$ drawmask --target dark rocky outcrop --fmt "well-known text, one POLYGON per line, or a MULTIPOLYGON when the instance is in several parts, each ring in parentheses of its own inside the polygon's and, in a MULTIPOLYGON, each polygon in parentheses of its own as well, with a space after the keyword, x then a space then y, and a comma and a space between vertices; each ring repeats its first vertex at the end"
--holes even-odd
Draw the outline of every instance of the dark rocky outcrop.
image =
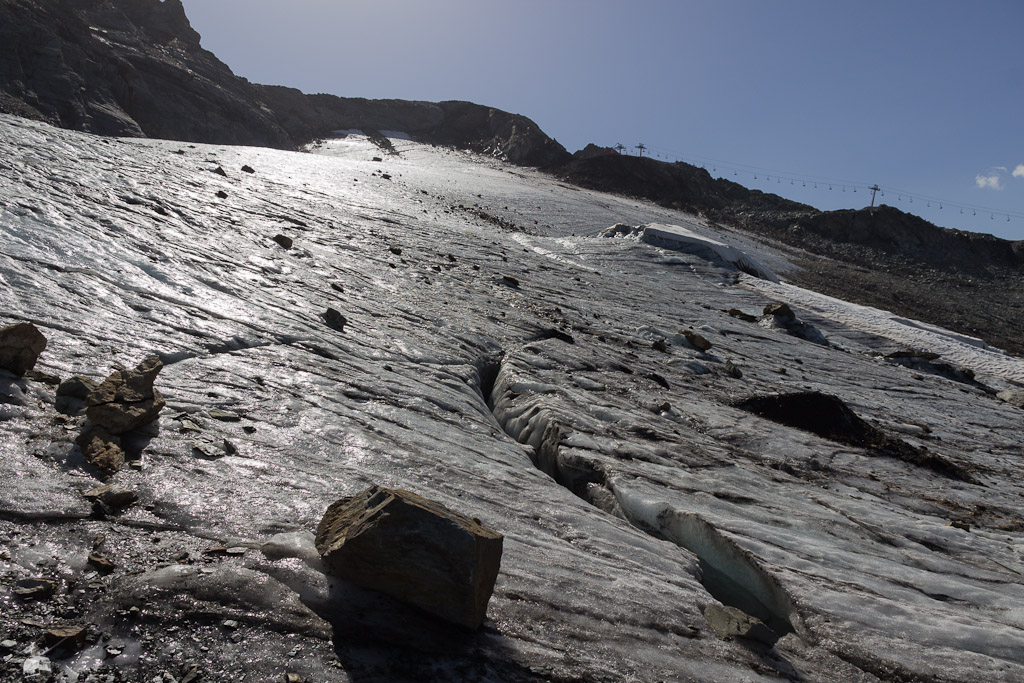
POLYGON ((475 630, 482 623, 499 569, 503 539, 502 535, 461 514, 452 511, 437 503, 407 491, 388 489, 374 486, 353 497, 341 499, 328 508, 317 530, 316 548, 335 574, 360 586, 382 592, 415 605, 446 620, 475 630))
POLYGON ((47 343, 45 336, 31 323, 21 322, 0 329, 0 369, 6 370, 16 375, 23 375, 32 370, 40 354, 45 350, 47 343))
POLYGON ((306 95, 292 88, 256 85, 233 74, 230 68, 201 46, 200 37, 187 20, 181 0, 1 0, 0 5, 0 112, 51 122, 62 127, 108 135, 141 136, 199 142, 293 148, 340 129, 402 130, 424 141, 494 154, 523 165, 546 165, 563 161, 570 155, 527 118, 467 102, 438 103, 344 98, 324 94, 306 95))

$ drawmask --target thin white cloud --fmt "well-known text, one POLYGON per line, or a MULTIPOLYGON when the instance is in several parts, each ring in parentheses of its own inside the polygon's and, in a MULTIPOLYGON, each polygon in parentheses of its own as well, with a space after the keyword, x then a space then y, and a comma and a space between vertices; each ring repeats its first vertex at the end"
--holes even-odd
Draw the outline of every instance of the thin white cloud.
POLYGON ((1024 164, 1018 164, 1012 173, 1012 177, 1024 178, 1024 164))
MULTIPOLYGON (((978 174, 975 179, 977 186, 982 189, 1002 190, 1001 178, 998 172, 989 171, 988 174, 978 174)), ((1024 175, 1024 171, 1022 171, 1022 175, 1024 175)))

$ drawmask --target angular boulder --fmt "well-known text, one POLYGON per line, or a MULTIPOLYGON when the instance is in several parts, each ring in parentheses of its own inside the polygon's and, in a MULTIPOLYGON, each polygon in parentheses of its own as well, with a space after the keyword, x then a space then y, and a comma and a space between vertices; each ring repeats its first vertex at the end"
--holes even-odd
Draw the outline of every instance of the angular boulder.
POLYGON ((499 570, 503 539, 501 534, 464 515, 451 511, 440 504, 407 491, 374 486, 350 498, 342 499, 329 506, 317 530, 315 547, 334 574, 357 585, 382 592, 419 607, 437 616, 470 629, 477 629, 485 618, 486 609, 499 570))
POLYGON ((0 369, 5 369, 16 375, 23 375, 34 367, 36 361, 47 345, 46 337, 32 324, 27 322, 22 322, 0 328, 0 369))
POLYGON ((111 434, 118 435, 138 428, 156 419, 165 402, 159 391, 153 387, 153 382, 163 366, 159 358, 153 356, 146 359, 133 370, 117 369, 86 397, 86 416, 94 424, 104 428, 111 434))

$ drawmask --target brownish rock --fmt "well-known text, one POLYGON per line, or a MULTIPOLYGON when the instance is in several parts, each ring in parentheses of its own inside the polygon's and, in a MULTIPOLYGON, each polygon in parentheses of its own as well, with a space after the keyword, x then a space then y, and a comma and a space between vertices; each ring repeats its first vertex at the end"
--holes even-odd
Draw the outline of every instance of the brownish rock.
POLYGON ((152 385, 163 365, 159 358, 152 356, 143 361, 134 370, 117 369, 94 390, 89 393, 86 399, 86 415, 94 424, 104 428, 111 434, 118 435, 142 426, 156 419, 165 402, 161 395, 152 385))
POLYGON ((50 627, 44 634, 44 641, 47 646, 52 647, 63 646, 69 648, 80 649, 85 645, 86 631, 86 627, 72 625, 50 627))
POLYGON ((45 337, 32 323, 22 322, 0 328, 0 369, 5 369, 16 375, 23 375, 33 368, 39 356, 46 347, 47 341, 45 337))
POLYGON ((86 461, 94 465, 108 475, 112 474, 120 470, 125 462, 125 454, 121 446, 120 438, 111 434, 103 427, 93 426, 82 433, 76 440, 86 461))
POLYGON ((712 346, 711 342, 701 335, 691 330, 681 330, 681 334, 685 337, 688 343, 698 350, 705 351, 709 350, 712 346))
POLYGON ((86 499, 99 502, 113 510, 125 508, 137 502, 138 498, 137 494, 133 491, 117 485, 111 483, 95 488, 83 494, 86 499))
POLYGON ((328 508, 317 529, 316 546, 324 560, 336 575, 357 585, 379 591, 415 605, 439 617, 475 630, 483 621, 500 565, 503 536, 467 516, 451 511, 440 504, 407 491, 374 486, 353 497, 340 499, 328 508))

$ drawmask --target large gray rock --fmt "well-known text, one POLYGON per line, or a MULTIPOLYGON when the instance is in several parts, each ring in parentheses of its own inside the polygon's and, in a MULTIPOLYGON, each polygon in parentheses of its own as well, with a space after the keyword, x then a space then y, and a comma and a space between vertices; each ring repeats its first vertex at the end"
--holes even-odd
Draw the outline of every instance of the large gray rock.
POLYGON ((317 530, 315 546, 334 574, 360 586, 382 592, 415 605, 446 620, 475 630, 482 623, 500 564, 504 536, 466 516, 452 511, 438 503, 406 491, 374 486, 353 497, 340 499, 328 508, 317 530))
POLYGON ((7 370, 16 375, 23 375, 34 367, 36 361, 47 345, 47 340, 32 323, 20 322, 0 329, 0 368, 7 370))
POLYGON ((163 365, 159 358, 152 356, 145 360, 132 370, 122 368, 115 371, 109 376, 95 389, 89 393, 86 399, 86 415, 91 422, 107 430, 110 434, 117 435, 136 429, 156 419, 165 402, 159 391, 152 386, 163 365))

